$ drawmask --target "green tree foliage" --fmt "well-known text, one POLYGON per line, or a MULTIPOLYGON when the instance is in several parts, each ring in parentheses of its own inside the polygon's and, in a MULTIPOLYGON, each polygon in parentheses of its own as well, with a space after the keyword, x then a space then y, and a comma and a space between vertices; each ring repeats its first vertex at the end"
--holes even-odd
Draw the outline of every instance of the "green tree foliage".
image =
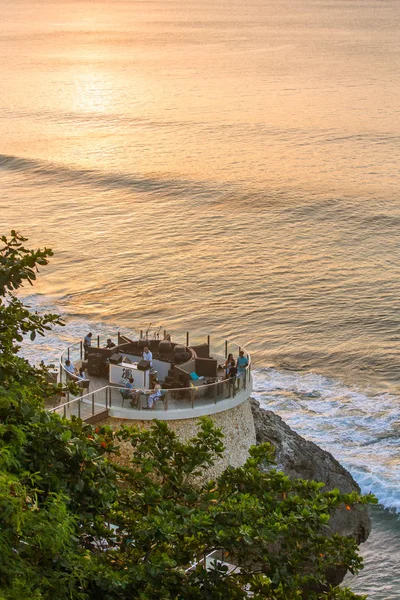
POLYGON ((77 419, 67 421, 43 410, 43 400, 49 392, 44 372, 15 355, 25 335, 42 334, 60 319, 54 315, 32 314, 13 294, 26 281, 33 282, 37 265, 46 265, 51 250, 25 250, 22 237, 14 231, 10 240, 4 237, 0 260, 0 600, 159 600, 232 600, 248 598, 278 600, 311 599, 361 599, 346 588, 330 587, 325 576, 329 568, 345 568, 355 573, 361 566, 354 540, 330 535, 327 526, 333 510, 349 510, 373 500, 369 497, 361 498, 356 494, 342 495, 339 491, 323 492, 321 483, 291 480, 273 467, 273 449, 267 444, 252 448, 245 466, 227 469, 215 481, 208 480, 207 471, 224 452, 222 432, 207 417, 200 421, 197 435, 184 443, 164 422, 155 421, 149 429, 123 428, 115 432, 108 426, 93 427, 77 419), (119 459, 120 445, 130 449, 131 460, 124 467, 119 459))

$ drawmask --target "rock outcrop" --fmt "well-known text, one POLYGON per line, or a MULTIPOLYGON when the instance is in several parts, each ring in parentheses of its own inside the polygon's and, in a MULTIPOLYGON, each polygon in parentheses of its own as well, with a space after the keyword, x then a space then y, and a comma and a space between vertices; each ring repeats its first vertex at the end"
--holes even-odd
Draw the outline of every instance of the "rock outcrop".
MULTIPOLYGON (((299 478, 324 482, 327 490, 338 488, 342 493, 360 492, 360 488, 348 471, 328 452, 323 450, 312 442, 306 440, 294 431, 277 415, 270 411, 262 409, 256 400, 250 399, 255 426, 257 443, 269 442, 275 447, 277 468, 292 478, 299 478)), ((359 543, 364 542, 368 537, 371 530, 371 524, 367 508, 362 506, 350 511, 339 510, 330 519, 330 529, 335 533, 353 538, 359 543)), ((341 571, 330 575, 331 582, 336 585, 342 581, 345 573, 341 571)))

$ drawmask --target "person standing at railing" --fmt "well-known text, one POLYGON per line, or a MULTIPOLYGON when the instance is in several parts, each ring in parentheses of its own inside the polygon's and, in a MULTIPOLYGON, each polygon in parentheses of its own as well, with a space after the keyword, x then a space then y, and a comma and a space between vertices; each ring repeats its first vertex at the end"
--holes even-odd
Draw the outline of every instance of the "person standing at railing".
POLYGON ((248 359, 245 355, 243 350, 239 351, 239 356, 237 360, 238 374, 240 376, 244 374, 246 370, 249 363, 248 359))
POLYGON ((228 379, 229 383, 229 396, 233 395, 233 397, 235 396, 236 392, 236 381, 238 370, 235 361, 232 356, 232 358, 229 364, 228 379))
POLYGON ((108 340, 107 338, 107 342, 105 348, 107 349, 111 349, 116 347, 116 344, 112 342, 113 341, 109 338, 108 340))
POLYGON ((235 361, 232 353, 229 353, 227 358, 223 366, 227 377, 230 377, 230 369, 233 362, 233 366, 235 366, 235 361))
POLYGON ((91 345, 92 341, 92 333, 90 332, 84 337, 83 344, 84 352, 84 356, 85 360, 87 358, 88 350, 91 345))

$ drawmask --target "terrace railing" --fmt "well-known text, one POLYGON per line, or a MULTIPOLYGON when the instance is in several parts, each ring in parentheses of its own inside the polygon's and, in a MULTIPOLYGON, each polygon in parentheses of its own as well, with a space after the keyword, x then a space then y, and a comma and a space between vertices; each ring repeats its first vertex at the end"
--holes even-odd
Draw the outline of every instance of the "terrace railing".
MULTIPOLYGON (((161 397, 156 400, 155 404, 154 417, 162 411, 177 411, 204 408, 204 414, 207 414, 207 408, 218 403, 234 398, 246 390, 251 391, 251 358, 244 348, 229 340, 212 342, 208 335, 206 339, 190 336, 187 332, 186 336, 174 336, 174 340, 185 345, 187 341, 191 347, 207 342, 210 348, 210 354, 222 366, 230 352, 236 358, 240 350, 244 351, 249 361, 248 365, 242 374, 232 379, 220 379, 212 383, 205 383, 201 380, 191 383, 190 387, 182 387, 162 390, 161 397)), ((85 420, 112 408, 129 408, 133 418, 138 418, 137 413, 147 408, 147 398, 155 391, 147 389, 135 390, 137 394, 137 404, 131 407, 129 399, 123 400, 121 390, 127 391, 121 381, 121 385, 106 385, 96 390, 87 392, 83 389, 77 398, 67 394, 68 401, 49 410, 69 418, 74 415, 85 420)), ((62 354, 60 358, 60 370, 63 380, 72 379, 80 380, 69 373, 65 370, 65 362, 68 358, 75 366, 83 359, 83 347, 81 341, 68 347, 62 354)), ((106 340, 95 339, 96 344, 105 346, 106 340)))

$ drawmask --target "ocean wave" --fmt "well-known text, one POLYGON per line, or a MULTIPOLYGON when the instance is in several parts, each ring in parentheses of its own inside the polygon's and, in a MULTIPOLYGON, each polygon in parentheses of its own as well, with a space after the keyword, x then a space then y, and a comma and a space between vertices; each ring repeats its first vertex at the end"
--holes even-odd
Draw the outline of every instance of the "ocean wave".
POLYGON ((103 172, 99 170, 86 168, 80 168, 76 166, 66 166, 44 160, 20 157, 12 155, 0 154, 0 169, 4 169, 34 176, 36 186, 40 177, 46 185, 49 181, 60 184, 91 186, 108 190, 123 189, 130 191, 148 193, 155 195, 160 194, 164 200, 167 197, 196 197, 203 196, 207 198, 219 193, 226 196, 226 187, 210 181, 200 181, 171 178, 166 175, 148 176, 133 175, 120 172, 103 172))
POLYGON ((363 493, 373 492, 384 507, 400 513, 400 453, 399 446, 400 434, 399 397, 388 393, 369 395, 367 391, 347 385, 340 381, 310 372, 304 373, 267 368, 254 371, 254 382, 253 395, 265 409, 269 409, 278 414, 297 432, 333 454, 337 460, 349 470, 359 485, 363 493))

